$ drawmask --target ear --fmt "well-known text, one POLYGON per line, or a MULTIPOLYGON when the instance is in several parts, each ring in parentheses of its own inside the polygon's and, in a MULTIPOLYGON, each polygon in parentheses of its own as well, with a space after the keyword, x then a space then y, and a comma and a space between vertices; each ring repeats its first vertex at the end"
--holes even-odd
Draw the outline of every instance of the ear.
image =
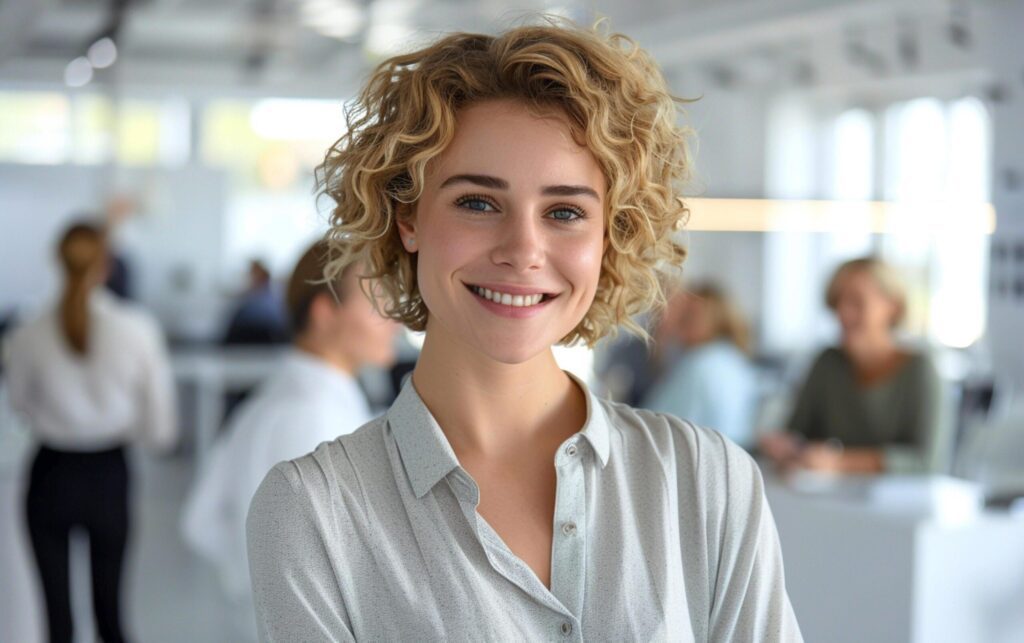
POLYGON ((307 329, 313 329, 322 327, 330 318, 338 304, 336 304, 332 295, 326 292, 320 292, 315 296, 309 305, 307 329))
POLYGON ((415 205, 404 205, 396 214, 396 221, 401 243, 406 250, 411 253, 416 252, 418 248, 418 241, 416 233, 416 227, 415 205))

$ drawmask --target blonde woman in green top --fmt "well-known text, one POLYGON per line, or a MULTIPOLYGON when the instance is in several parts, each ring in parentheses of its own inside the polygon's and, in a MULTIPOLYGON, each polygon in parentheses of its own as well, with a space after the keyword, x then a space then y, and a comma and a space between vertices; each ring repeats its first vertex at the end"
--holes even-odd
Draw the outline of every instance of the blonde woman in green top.
POLYGON ((941 381, 928 355, 922 352, 913 352, 897 344, 893 330, 904 320, 905 294, 892 268, 876 258, 862 258, 843 263, 833 275, 826 292, 826 303, 838 318, 842 333, 841 346, 824 350, 816 360, 800 392, 786 433, 768 435, 761 443, 763 452, 781 466, 842 473, 864 473, 889 472, 912 473, 941 472, 946 467, 949 436, 943 409, 941 381))

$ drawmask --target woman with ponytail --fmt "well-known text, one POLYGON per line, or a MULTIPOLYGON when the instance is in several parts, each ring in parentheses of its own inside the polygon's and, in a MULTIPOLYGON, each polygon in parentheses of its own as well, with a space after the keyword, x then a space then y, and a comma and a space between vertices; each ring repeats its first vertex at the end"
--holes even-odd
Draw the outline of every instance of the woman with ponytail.
POLYGON ((64 279, 61 294, 49 311, 14 332, 6 348, 7 382, 12 406, 26 418, 40 445, 31 467, 26 504, 27 523, 45 599, 49 641, 72 641, 73 635, 69 589, 69 536, 74 527, 88 534, 94 611, 100 639, 108 643, 125 640, 120 613, 120 584, 129 528, 129 476, 124 447, 139 438, 158 448, 170 447, 176 436, 173 383, 161 331, 148 314, 118 301, 102 289, 109 263, 104 230, 89 223, 75 223, 64 232, 57 249, 64 279))

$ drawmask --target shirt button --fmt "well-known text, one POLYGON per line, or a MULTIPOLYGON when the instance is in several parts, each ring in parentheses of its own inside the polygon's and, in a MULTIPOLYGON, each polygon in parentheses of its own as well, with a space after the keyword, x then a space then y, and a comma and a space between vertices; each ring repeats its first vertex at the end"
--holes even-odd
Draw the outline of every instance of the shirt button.
POLYGON ((571 536, 575 534, 577 528, 575 522, 567 522, 563 524, 562 529, 563 533, 567 536, 571 536))
POLYGON ((572 633, 573 628, 571 623, 567 622, 563 622, 560 627, 561 631, 563 635, 568 636, 572 633))
POLYGON ((567 456, 572 457, 576 455, 578 451, 577 447, 574 443, 567 445, 564 451, 567 456))

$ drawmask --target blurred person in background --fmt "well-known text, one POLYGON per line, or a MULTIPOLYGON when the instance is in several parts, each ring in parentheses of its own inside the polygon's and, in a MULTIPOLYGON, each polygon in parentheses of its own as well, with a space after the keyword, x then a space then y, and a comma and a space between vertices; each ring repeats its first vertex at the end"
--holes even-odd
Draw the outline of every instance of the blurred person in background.
POLYGON ((906 297, 899 279, 892 268, 877 258, 867 257, 846 262, 837 269, 826 288, 825 303, 837 316, 841 329, 841 346, 825 349, 815 361, 801 389, 786 432, 765 435, 760 445, 764 454, 780 466, 840 473, 936 473, 945 471, 951 445, 950 424, 944 412, 943 385, 929 356, 924 352, 911 350, 898 344, 893 333, 905 317, 906 297))
POLYGON ((288 341, 289 335, 285 307, 278 292, 273 288, 271 272, 259 259, 252 259, 249 266, 249 285, 241 297, 231 317, 223 340, 223 344, 267 344, 284 343, 288 341))
POLYGON ((662 376, 655 383, 641 404, 645 408, 668 413, 718 431, 747 449, 753 446, 753 427, 759 396, 757 374, 749 359, 750 337, 747 323, 734 305, 718 286, 702 282, 689 289, 680 289, 670 298, 656 331, 657 351, 665 365, 662 376))
POLYGON ((26 503, 28 529, 42 584, 50 641, 71 641, 73 628, 69 584, 69 540, 72 529, 79 528, 88 535, 94 612, 100 638, 107 643, 125 640, 122 624, 120 590, 130 522, 129 499, 130 478, 124 446, 139 439, 158 449, 167 449, 177 440, 173 380, 162 334, 156 322, 145 312, 112 296, 101 287, 108 275, 109 260, 104 230, 89 223, 76 223, 65 232, 58 245, 65 283, 58 302, 46 313, 14 331, 6 345, 7 381, 11 407, 24 416, 40 445, 31 466, 26 503))
MULTIPOLYGON (((206 467, 202 470, 185 506, 182 525, 183 535, 192 548, 216 567, 226 594, 244 607, 249 603, 249 580, 245 535, 245 521, 249 503, 260 482, 276 463, 301 456, 313 450, 318 444, 348 433, 372 419, 370 407, 355 377, 361 366, 389 367, 395 358, 394 340, 399 325, 378 315, 369 299, 363 296, 357 266, 352 266, 331 283, 324 280, 324 265, 328 252, 326 244, 319 241, 305 252, 296 265, 288 285, 286 297, 294 336, 292 349, 277 372, 238 408, 230 423, 217 442, 206 467)), ((244 618, 252 626, 251 603, 244 618)))
POLYGON ((105 229, 108 246, 109 266, 105 287, 120 298, 129 300, 134 298, 134 283, 133 272, 131 263, 117 242, 122 230, 129 225, 137 209, 136 201, 126 194, 115 194, 108 200, 105 211, 106 221, 105 229))

